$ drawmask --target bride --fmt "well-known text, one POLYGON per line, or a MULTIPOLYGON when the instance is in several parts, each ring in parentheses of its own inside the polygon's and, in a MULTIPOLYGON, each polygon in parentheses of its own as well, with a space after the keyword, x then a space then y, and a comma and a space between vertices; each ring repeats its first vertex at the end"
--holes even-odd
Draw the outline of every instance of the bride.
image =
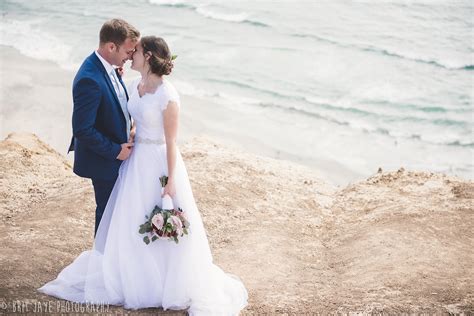
POLYGON ((97 231, 92 249, 83 252, 52 281, 39 288, 40 292, 73 302, 120 305, 130 309, 161 307, 165 310, 187 310, 190 315, 237 315, 247 304, 248 294, 239 277, 226 273, 214 264, 202 220, 193 196, 186 169, 176 143, 180 102, 177 92, 173 86, 164 76, 170 74, 173 64, 169 49, 164 40, 158 37, 148 36, 141 39, 134 54, 131 68, 141 73, 141 77, 133 82, 130 87, 128 109, 136 124, 135 144, 131 157, 122 163, 118 176, 97 231), (160 176, 168 175, 168 181, 163 193, 172 197, 174 205, 184 211, 190 224, 189 234, 181 237, 178 244, 162 238, 145 245, 138 228, 146 219, 155 205, 162 205, 160 176))

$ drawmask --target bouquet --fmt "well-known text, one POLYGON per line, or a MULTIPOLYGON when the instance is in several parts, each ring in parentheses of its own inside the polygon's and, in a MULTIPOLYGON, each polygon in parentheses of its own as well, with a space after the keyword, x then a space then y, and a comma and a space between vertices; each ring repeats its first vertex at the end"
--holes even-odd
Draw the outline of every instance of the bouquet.
MULTIPOLYGON (((163 239, 167 239, 171 241, 179 242, 178 238, 188 234, 188 229, 190 225, 182 209, 181 208, 175 209, 172 201, 170 195, 165 195, 162 200, 162 205, 161 209, 157 204, 150 214, 145 216, 146 220, 139 228, 139 234, 145 234, 143 241, 147 244, 160 238, 163 239)), ((160 181, 162 188, 162 194, 169 178, 167 176, 160 177, 160 181)))

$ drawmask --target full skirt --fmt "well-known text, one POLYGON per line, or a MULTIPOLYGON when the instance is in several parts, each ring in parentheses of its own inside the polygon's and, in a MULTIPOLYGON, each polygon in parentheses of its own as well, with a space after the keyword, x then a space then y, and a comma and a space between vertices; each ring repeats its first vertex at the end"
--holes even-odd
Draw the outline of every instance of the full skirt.
POLYGON ((132 155, 122 163, 117 180, 113 189, 99 226, 92 249, 83 252, 52 281, 39 288, 40 292, 73 302, 121 305, 128 309, 136 309, 152 307, 162 307, 166 309, 181 310, 188 309, 189 315, 237 315, 247 304, 248 294, 242 282, 237 276, 226 273, 214 263, 203 224, 193 196, 187 172, 180 153, 177 150, 176 168, 175 172, 176 194, 173 199, 174 205, 184 210, 190 223, 189 234, 181 237, 178 244, 172 241, 159 239, 147 245, 143 241, 143 235, 138 233, 139 225, 146 220, 145 215, 149 215, 154 206, 162 204, 160 177, 167 174, 166 145, 140 144, 135 145, 132 155))

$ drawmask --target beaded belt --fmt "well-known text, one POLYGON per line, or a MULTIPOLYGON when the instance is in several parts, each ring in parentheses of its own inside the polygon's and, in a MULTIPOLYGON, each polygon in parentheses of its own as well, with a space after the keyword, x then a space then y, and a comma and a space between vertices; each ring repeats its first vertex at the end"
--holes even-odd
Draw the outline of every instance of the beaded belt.
POLYGON ((154 144, 161 145, 166 143, 165 140, 153 139, 144 138, 137 136, 136 136, 134 140, 137 143, 150 144, 154 144))

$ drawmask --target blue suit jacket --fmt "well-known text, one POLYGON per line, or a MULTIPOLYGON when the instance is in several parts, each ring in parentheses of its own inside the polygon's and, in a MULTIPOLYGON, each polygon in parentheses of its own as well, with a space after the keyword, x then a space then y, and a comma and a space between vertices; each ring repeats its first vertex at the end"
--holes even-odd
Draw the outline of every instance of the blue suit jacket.
MULTIPOLYGON (((81 177, 108 180, 113 180, 117 177, 119 168, 122 162, 116 158, 121 150, 121 144, 127 142, 126 120, 110 78, 101 62, 94 52, 82 64, 73 81, 73 100, 74 106, 72 119, 73 135, 68 152, 74 149, 74 172, 81 177)), ((125 87, 119 75, 121 84, 125 87)))

